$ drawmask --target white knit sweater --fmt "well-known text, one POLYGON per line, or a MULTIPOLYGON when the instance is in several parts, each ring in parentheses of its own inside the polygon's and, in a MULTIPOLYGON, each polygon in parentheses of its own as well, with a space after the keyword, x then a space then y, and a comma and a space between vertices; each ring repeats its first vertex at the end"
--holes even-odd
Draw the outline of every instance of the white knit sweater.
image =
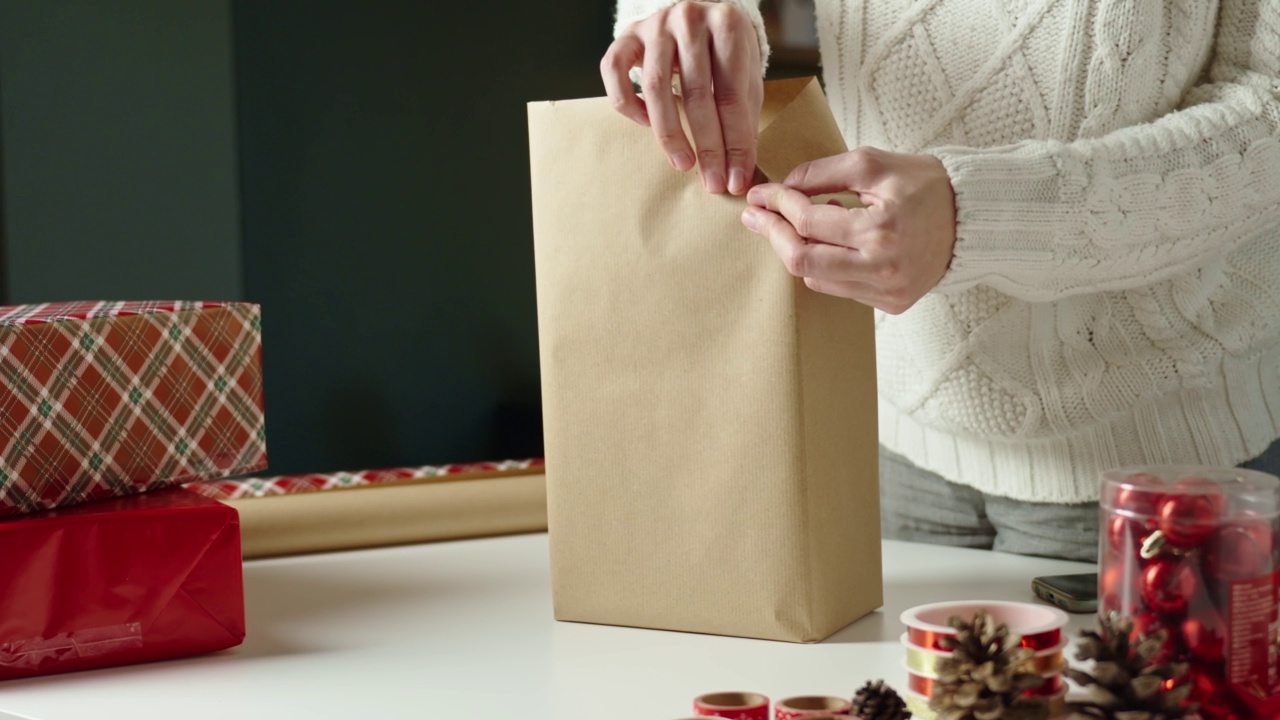
MULTIPOLYGON (((1033 502, 1093 501, 1100 469, 1131 464, 1177 462, 1234 465, 1257 454, 1280 435, 1280 0, 816 0, 825 89, 849 145, 936 154, 950 173, 958 204, 957 244, 950 270, 937 288, 902 316, 877 315, 880 442, 924 468, 989 493, 1033 502)), ((672 1, 620 0, 618 28, 672 1)), ((724 0, 741 4, 761 26, 754 0, 724 0)))

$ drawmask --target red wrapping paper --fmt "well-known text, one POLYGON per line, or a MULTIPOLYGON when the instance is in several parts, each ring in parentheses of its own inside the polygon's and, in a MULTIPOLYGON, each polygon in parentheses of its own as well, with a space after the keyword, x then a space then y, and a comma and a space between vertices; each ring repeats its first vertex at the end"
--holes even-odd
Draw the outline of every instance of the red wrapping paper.
POLYGON ((262 390, 260 307, 246 303, 194 302, 85 302, 0 307, 0 516, 41 511, 75 503, 126 495, 194 481, 259 471, 267 465, 262 390))
POLYGON ((144 494, 86 504, 0 521, 0 544, 5 559, 0 564, 0 680, 145 662, 222 650, 242 643, 245 631, 239 517, 233 508, 178 487, 144 494))

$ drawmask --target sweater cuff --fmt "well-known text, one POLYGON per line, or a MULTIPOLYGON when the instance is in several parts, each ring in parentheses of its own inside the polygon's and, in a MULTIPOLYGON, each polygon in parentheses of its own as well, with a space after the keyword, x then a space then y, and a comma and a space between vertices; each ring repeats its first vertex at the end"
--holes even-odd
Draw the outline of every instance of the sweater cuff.
POLYGON ((1041 141, 984 150, 956 147, 937 148, 926 151, 938 158, 949 174, 956 199, 956 241, 950 268, 933 292, 950 295, 983 283, 1019 295, 1034 295, 1050 290, 1048 272, 1054 267, 1056 240, 1075 223, 1077 202, 1083 200, 1084 187, 1070 188, 1064 178, 1079 177, 1083 174, 1062 172, 1063 155, 1054 151, 1054 144, 1041 141))
MULTIPOLYGON (((746 12, 756 31, 761 60, 761 72, 763 76, 767 70, 770 53, 770 47, 763 18, 759 9, 759 0, 700 0, 704 2, 723 2, 733 4, 746 12)), ((616 18, 614 29, 615 38, 629 25, 658 11, 678 4, 683 0, 662 0, 662 2, 652 5, 643 12, 637 12, 634 8, 629 12, 619 12, 616 18)), ((642 77, 642 68, 631 68, 629 75, 634 84, 639 85, 642 77)))

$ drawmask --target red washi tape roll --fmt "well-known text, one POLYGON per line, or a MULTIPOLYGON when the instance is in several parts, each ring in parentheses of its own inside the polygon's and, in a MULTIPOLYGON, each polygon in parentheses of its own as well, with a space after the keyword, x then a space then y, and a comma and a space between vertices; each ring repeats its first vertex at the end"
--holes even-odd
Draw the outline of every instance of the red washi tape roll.
POLYGON ((752 692, 717 692, 702 695, 694 699, 693 704, 694 714, 701 717, 716 717, 734 720, 768 720, 770 700, 767 696, 752 692))
POLYGON ((831 696, 815 696, 790 697, 778 701, 775 706, 775 720, 798 720, 802 718, 806 720, 819 716, 827 716, 846 715, 851 709, 851 703, 848 699, 831 696))

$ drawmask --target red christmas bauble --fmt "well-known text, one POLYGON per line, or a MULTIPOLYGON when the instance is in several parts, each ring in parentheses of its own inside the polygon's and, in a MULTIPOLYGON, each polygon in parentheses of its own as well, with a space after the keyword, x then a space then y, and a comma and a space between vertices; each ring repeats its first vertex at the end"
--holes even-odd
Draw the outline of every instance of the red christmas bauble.
POLYGON ((1184 621, 1181 626, 1183 639, 1190 655, 1199 661, 1208 664, 1220 663, 1225 657, 1225 628, 1217 612, 1209 608, 1203 608, 1184 621))
POLYGON ((1153 637, 1160 632, 1164 632, 1164 641, 1151 661, 1158 664, 1182 660, 1182 649, 1178 633, 1171 630, 1159 615, 1147 610, 1141 610, 1132 616, 1134 624, 1133 630, 1130 635, 1130 644, 1136 644, 1145 639, 1153 637))
POLYGON ((1226 504, 1221 488, 1215 483, 1201 478, 1188 478, 1175 483, 1174 488, 1187 491, 1180 493, 1167 495, 1160 501, 1156 509, 1159 528, 1170 544, 1183 549, 1189 549, 1201 546, 1209 540, 1219 526, 1226 504))
POLYGON ((1187 670, 1192 688, 1189 699, 1198 704, 1201 717, 1207 720, 1234 720, 1239 717, 1231 699, 1233 693, 1225 679, 1224 671, 1221 666, 1208 666, 1194 664, 1187 670))
POLYGON ((1141 586, 1139 579, 1139 569, 1134 565, 1128 564, 1122 560, 1113 560, 1106 563, 1099 577, 1099 593, 1103 611, 1116 612, 1123 616, 1136 617, 1142 609, 1141 586))
POLYGON ((1165 629, 1164 621, 1157 615, 1148 611, 1142 611, 1132 616, 1133 624, 1133 629, 1130 635, 1130 639, 1131 643, 1135 643, 1145 638, 1153 636, 1156 633, 1165 629))
POLYGON ((1271 525, 1264 520, 1256 519, 1233 522, 1218 530, 1211 543, 1205 561, 1207 571, 1218 580, 1231 581, 1257 577, 1273 571, 1273 533, 1271 525))
POLYGON ((1142 571, 1140 583, 1142 598, 1150 609, 1160 614, 1179 616, 1185 614, 1190 603, 1199 590, 1200 582, 1192 565, 1179 558, 1161 557, 1153 560, 1142 571))
MULTIPOLYGON (((1134 473, 1125 478, 1122 485, 1116 489, 1112 498, 1112 507, 1125 513, 1149 518, 1154 516, 1156 508, 1164 496, 1162 489, 1166 484, 1158 477, 1148 473, 1134 473)), ((1154 528, 1154 519, 1151 524, 1154 528)))
POLYGON ((1122 556, 1135 556, 1142 546, 1143 542, 1152 529, 1143 521, 1114 514, 1107 522, 1107 535, 1109 546, 1122 556))

